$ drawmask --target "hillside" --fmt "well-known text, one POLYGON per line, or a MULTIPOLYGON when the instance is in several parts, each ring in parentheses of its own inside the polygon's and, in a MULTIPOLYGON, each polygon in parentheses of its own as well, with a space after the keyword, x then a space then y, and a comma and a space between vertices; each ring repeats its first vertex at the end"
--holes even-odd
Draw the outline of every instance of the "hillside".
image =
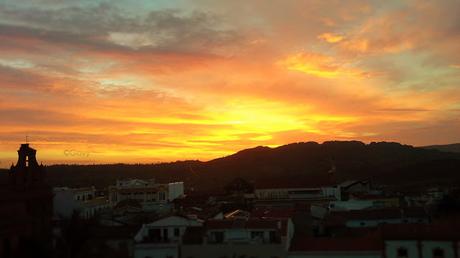
POLYGON ((460 143, 454 143, 456 144, 438 145, 424 146, 421 148, 429 149, 433 149, 445 152, 449 152, 460 153, 460 143))
POLYGON ((94 185, 103 187, 113 183, 116 179, 127 178, 155 178, 158 182, 184 181, 188 188, 192 187, 198 190, 209 190, 222 189, 225 184, 237 177, 241 177, 252 182, 258 187, 267 187, 275 185, 310 186, 339 182, 349 179, 371 179, 378 183, 395 185, 440 184, 454 184, 460 182, 460 154, 385 142, 365 144, 357 141, 349 141, 345 142, 334 141, 321 144, 314 142, 304 142, 285 145, 276 148, 260 147, 243 150, 232 155, 205 162, 195 161, 181 161, 157 164, 135 164, 131 165, 123 164, 97 165, 55 165, 47 167, 49 183, 55 186, 75 186, 94 185), (335 173, 328 173, 335 166, 335 173))

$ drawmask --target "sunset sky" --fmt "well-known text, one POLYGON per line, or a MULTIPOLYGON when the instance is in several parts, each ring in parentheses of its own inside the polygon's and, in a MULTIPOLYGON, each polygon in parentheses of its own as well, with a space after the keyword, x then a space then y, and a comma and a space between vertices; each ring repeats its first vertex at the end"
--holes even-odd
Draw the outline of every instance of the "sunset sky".
POLYGON ((417 146, 460 142, 460 1, 349 1, 231 0, 227 1, 205 0, 187 1, 157 0, 130 1, 64 0, 0 0, 0 167, 8 167, 16 158, 19 144, 24 142, 27 134, 31 146, 38 150, 38 159, 46 164, 65 163, 157 162, 191 159, 207 160, 259 145, 273 146, 302 141, 350 140, 373 141, 396 141, 417 146))

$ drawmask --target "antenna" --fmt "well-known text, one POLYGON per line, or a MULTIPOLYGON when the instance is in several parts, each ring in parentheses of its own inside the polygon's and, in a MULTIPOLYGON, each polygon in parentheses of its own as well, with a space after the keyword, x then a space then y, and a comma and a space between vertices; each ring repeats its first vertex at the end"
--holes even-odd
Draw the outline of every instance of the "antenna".
POLYGON ((28 144, 28 135, 26 135, 26 144, 28 144))

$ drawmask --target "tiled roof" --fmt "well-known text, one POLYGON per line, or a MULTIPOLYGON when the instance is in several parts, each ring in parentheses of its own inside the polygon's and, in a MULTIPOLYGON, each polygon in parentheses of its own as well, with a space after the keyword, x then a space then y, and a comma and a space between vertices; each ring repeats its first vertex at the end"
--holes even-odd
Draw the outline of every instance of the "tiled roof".
POLYGON ((348 180, 346 181, 345 181, 339 184, 342 188, 348 188, 356 184, 367 184, 370 182, 363 180, 348 180))
POLYGON ((220 211, 219 207, 213 206, 211 207, 209 206, 201 208, 197 207, 188 207, 183 209, 180 213, 184 215, 185 216, 190 216, 205 220, 213 217, 219 214, 221 212, 220 211))
POLYGON ((279 220, 265 220, 257 219, 243 220, 238 219, 234 220, 210 220, 206 221, 206 225, 207 229, 226 229, 237 228, 258 229, 278 229, 278 224, 279 220))
POLYGON ((229 219, 241 217, 248 218, 250 215, 251 214, 247 211, 241 210, 242 209, 238 209, 224 214, 224 218, 229 219))
POLYGON ((271 208, 259 207, 254 209, 251 213, 251 217, 254 218, 292 218, 295 212, 295 209, 290 207, 283 208, 283 207, 276 207, 271 208))

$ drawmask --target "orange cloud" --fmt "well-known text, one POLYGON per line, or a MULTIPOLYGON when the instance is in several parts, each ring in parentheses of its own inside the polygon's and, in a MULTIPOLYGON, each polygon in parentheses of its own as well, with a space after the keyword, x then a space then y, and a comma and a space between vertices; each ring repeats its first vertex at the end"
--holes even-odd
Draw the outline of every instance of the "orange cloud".
POLYGON ((344 37, 338 34, 328 33, 324 33, 320 35, 319 34, 318 38, 325 41, 329 43, 336 43, 341 41, 345 38, 344 37))
POLYGON ((303 52, 297 54, 291 55, 284 59, 278 62, 282 66, 289 70, 302 72, 311 75, 325 78, 350 77, 364 77, 369 76, 364 72, 360 71, 355 68, 347 67, 346 65, 339 62, 332 57, 320 54, 303 52))

